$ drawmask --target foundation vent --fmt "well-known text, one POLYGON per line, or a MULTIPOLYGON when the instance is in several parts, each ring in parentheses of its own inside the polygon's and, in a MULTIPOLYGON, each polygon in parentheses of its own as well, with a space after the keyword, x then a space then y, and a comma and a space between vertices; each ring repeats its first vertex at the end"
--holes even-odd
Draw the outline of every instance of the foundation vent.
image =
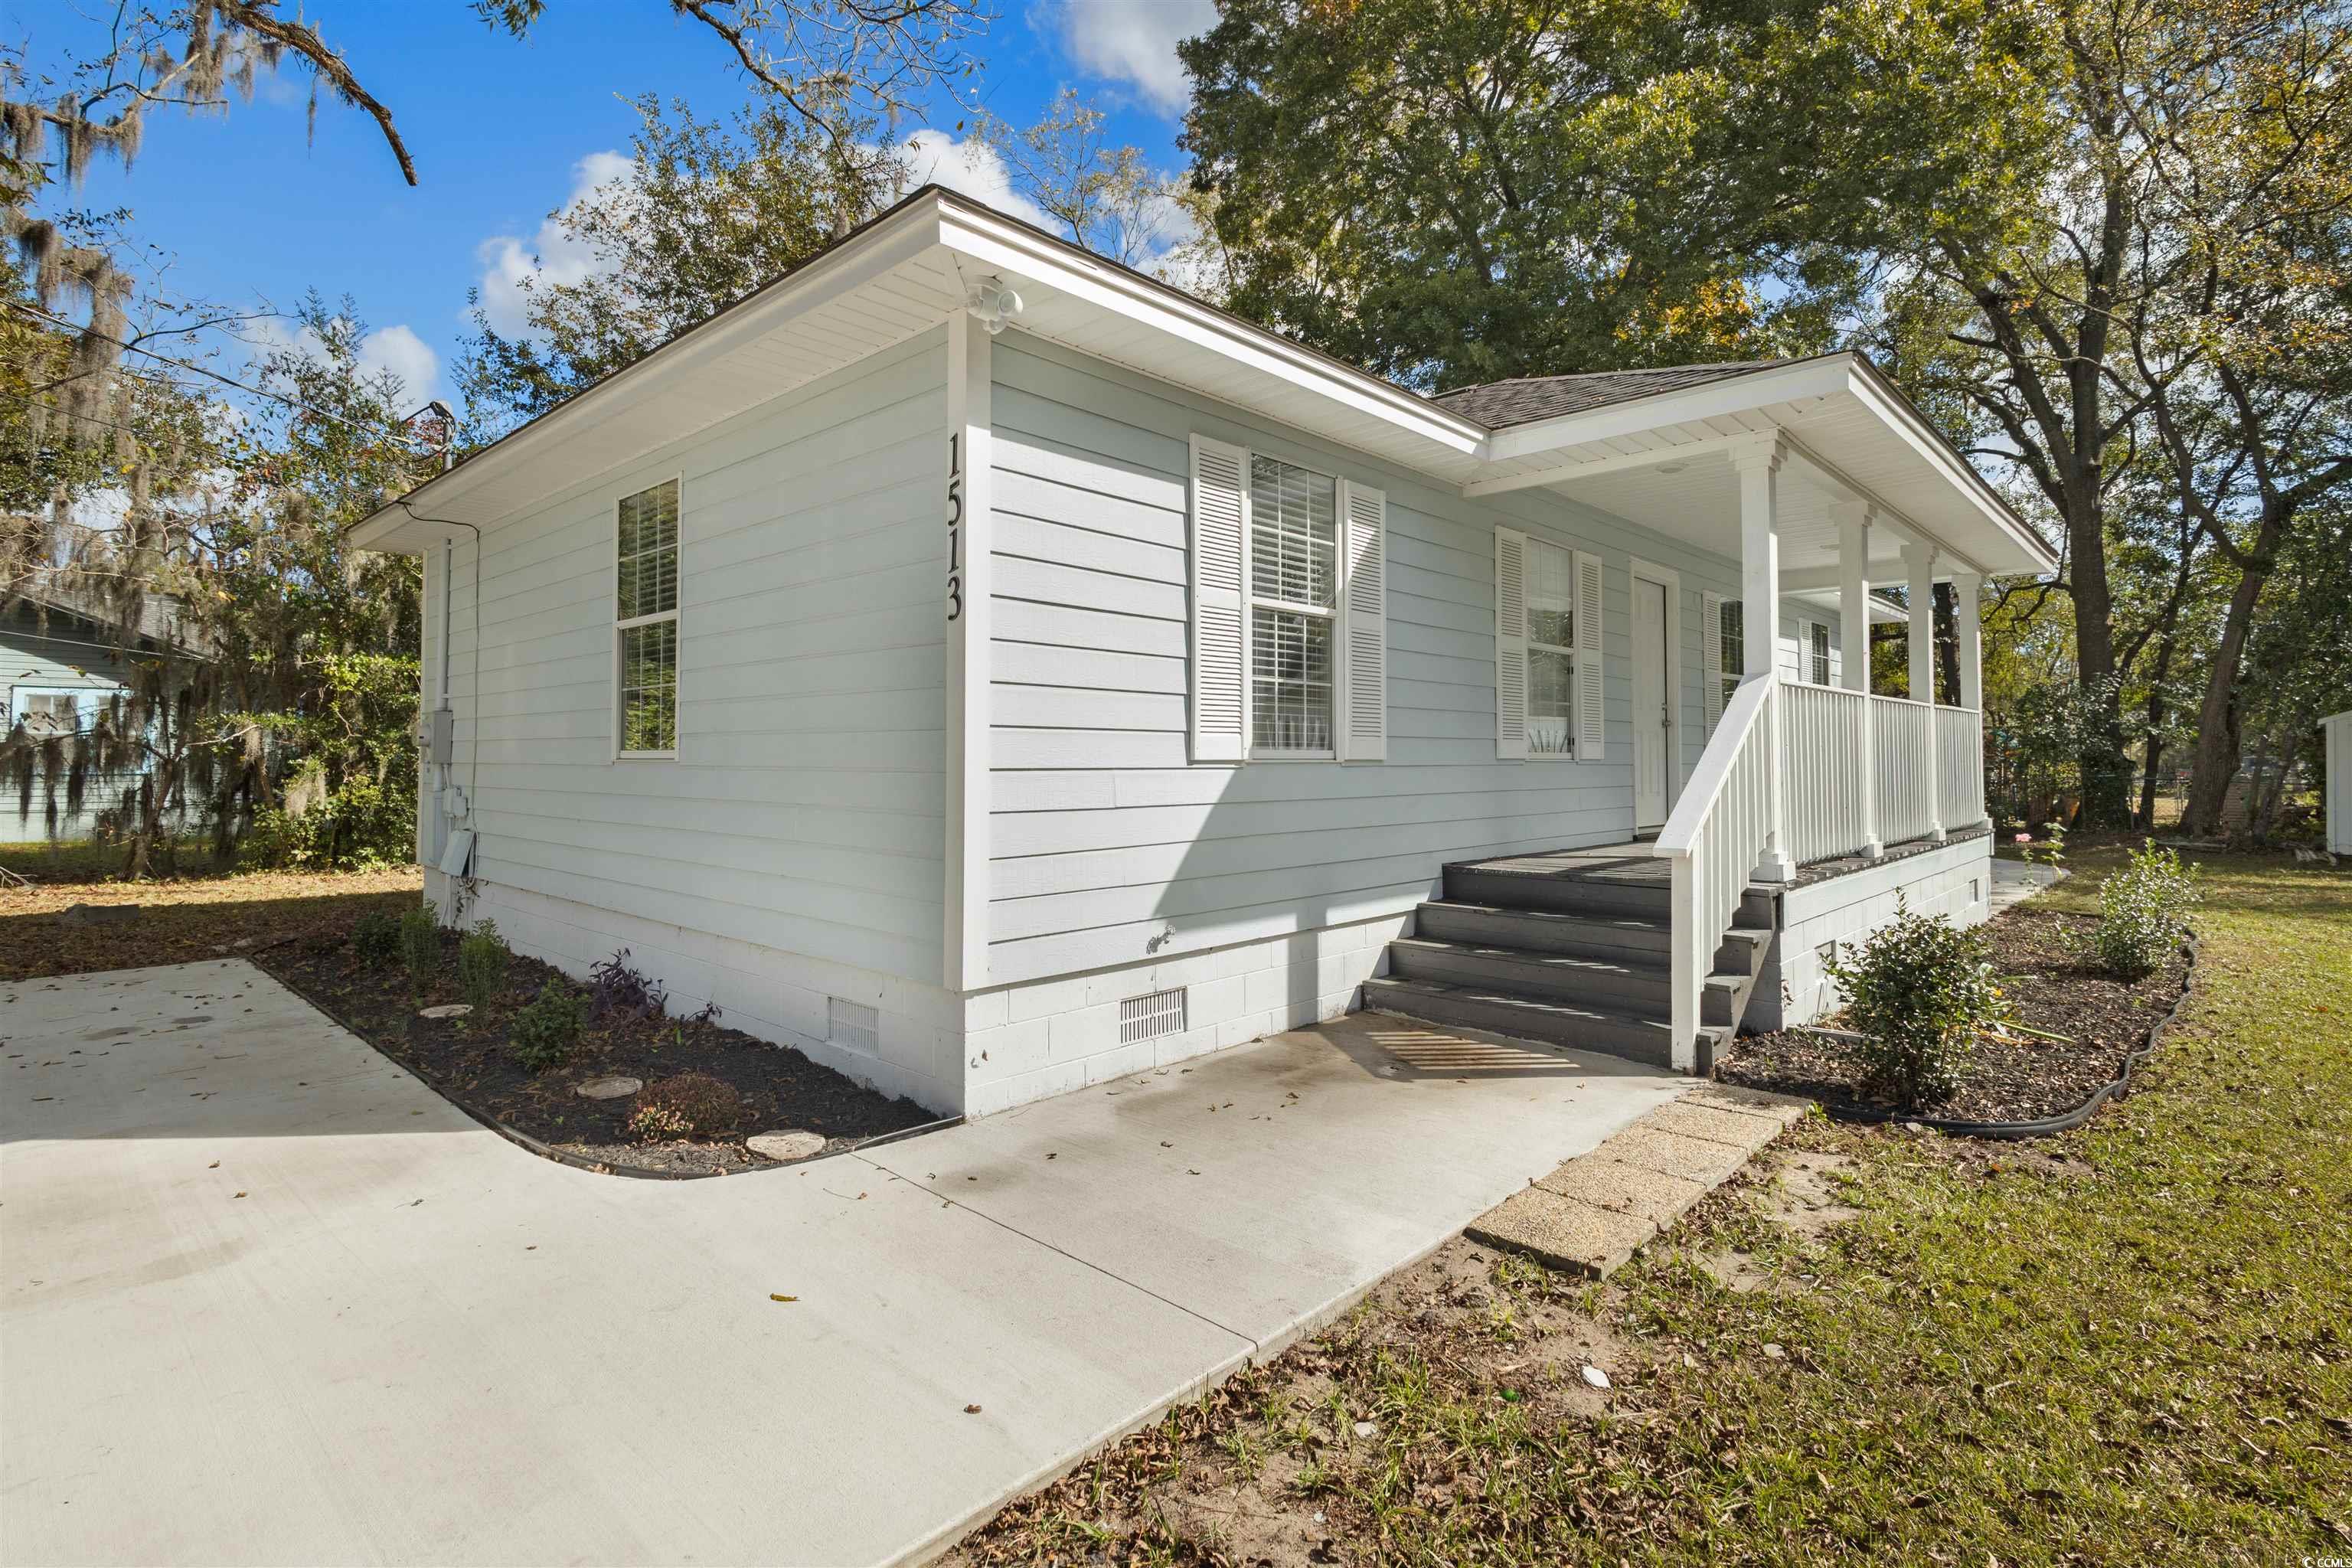
POLYGON ((875 1007, 828 996, 828 1040, 870 1054, 879 1054, 878 1010, 875 1007))
POLYGON ((1186 989, 1178 987, 1123 1000, 1119 1006, 1119 1044, 1124 1045, 1139 1043, 1182 1033, 1186 1026, 1186 989))

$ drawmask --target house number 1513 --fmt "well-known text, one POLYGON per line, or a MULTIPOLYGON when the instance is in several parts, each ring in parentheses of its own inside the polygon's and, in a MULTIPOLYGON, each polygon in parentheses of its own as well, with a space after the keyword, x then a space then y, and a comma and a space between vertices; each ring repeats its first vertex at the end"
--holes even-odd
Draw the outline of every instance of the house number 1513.
POLYGON ((950 434, 950 468, 947 489, 950 554, 947 575, 948 621, 954 622, 960 618, 963 605, 960 548, 964 507, 961 462, 960 432, 950 434))

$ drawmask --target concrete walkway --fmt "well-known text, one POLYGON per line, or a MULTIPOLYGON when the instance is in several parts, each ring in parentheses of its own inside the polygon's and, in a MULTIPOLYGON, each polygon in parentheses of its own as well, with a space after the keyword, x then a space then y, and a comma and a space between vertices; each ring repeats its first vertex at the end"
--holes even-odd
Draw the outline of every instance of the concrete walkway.
POLYGON ((1623 1061, 1483 1041, 1368 1015, 858 1155, 716 1181, 658 1183, 594 1175, 539 1160, 490 1133, 248 964, 232 961, 0 986, 0 1551, 6 1563, 877 1563, 925 1554, 1090 1449, 1321 1322, 1495 1205, 1689 1086, 1623 1061))
POLYGON ((1988 898, 1989 914, 1995 914, 2033 897, 2070 875, 2065 869, 2042 863, 2028 863, 1995 858, 1992 862, 1991 888, 1988 898))

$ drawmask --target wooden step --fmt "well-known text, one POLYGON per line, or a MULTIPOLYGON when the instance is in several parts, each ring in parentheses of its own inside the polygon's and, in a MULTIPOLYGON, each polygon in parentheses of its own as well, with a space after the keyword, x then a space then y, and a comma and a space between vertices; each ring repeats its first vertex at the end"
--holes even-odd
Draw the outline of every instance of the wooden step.
MULTIPOLYGON (((1667 965, 1671 957, 1671 931, 1664 916, 1578 915, 1444 900, 1422 903, 1416 912, 1415 933, 1424 938, 1640 964, 1667 965)), ((1758 943, 1769 944, 1770 930, 1740 927, 1727 932, 1715 955, 1714 969, 1738 972, 1752 967, 1751 950, 1758 943)))
MULTIPOLYGON (((1671 912, 1671 884, 1664 877, 1643 879, 1589 877, 1571 874, 1500 870, 1475 861, 1444 866, 1443 873, 1444 901, 1601 918, 1630 918, 1665 921, 1671 912)), ((1774 889, 1751 884, 1732 921, 1735 926, 1767 929, 1773 925, 1774 889)))
MULTIPOLYGON (((1664 1018, 1671 1003, 1671 973, 1663 954, 1643 953, 1631 960, 1543 952, 1511 947, 1413 937, 1392 942, 1389 946, 1390 973, 1396 977, 1434 982, 1530 999, 1632 1012, 1664 1018)), ((1708 977, 1702 994, 1702 1023, 1734 1025, 1733 1006, 1749 975, 1744 970, 1708 977)))
MULTIPOLYGON (((1383 976, 1364 983, 1366 1006, 1435 1024, 1475 1028, 1509 1037, 1601 1052, 1662 1068, 1672 1068, 1669 1026, 1664 1017, 1595 1005, 1535 1000, 1487 988, 1383 976)), ((1703 1071, 1730 1034, 1728 1026, 1703 1026, 1699 1056, 1703 1071)))

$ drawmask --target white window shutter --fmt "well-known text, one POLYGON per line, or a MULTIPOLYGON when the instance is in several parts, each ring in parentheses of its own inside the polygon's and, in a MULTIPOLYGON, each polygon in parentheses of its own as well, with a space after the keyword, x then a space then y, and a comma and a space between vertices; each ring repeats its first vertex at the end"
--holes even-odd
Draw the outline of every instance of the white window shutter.
POLYGON ((1580 760, 1601 761, 1605 752, 1604 661, 1602 637, 1603 592, 1601 562, 1599 556, 1580 552, 1575 555, 1577 605, 1575 617, 1577 701, 1576 754, 1580 760))
POLYGON ((1505 760, 1525 759, 1528 752, 1527 721, 1528 695, 1528 621, 1526 600, 1527 537, 1519 531, 1499 528, 1495 531, 1496 669, 1497 722, 1496 756, 1505 760))
POLYGON ((1705 592, 1702 596, 1704 692, 1706 731, 1710 737, 1721 716, 1723 660, 1721 608, 1724 601, 1721 595, 1705 592))
POLYGON ((1345 698, 1339 726, 1339 756, 1344 760, 1385 760, 1386 749, 1385 495, 1381 490, 1344 481, 1340 488, 1339 509, 1344 529, 1344 654, 1341 671, 1345 698))
POLYGON ((1190 537, 1192 613, 1190 633, 1192 758, 1196 762, 1240 762, 1245 758, 1248 729, 1248 685, 1246 658, 1246 453, 1239 447, 1195 435, 1192 437, 1190 537))

